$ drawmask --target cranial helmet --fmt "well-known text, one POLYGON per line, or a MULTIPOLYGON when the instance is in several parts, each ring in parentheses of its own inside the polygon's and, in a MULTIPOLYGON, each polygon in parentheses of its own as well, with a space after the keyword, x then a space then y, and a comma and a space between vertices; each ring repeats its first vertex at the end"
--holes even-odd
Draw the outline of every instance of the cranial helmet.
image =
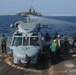
POLYGON ((57 40, 53 40, 54 44, 56 41, 57 40))

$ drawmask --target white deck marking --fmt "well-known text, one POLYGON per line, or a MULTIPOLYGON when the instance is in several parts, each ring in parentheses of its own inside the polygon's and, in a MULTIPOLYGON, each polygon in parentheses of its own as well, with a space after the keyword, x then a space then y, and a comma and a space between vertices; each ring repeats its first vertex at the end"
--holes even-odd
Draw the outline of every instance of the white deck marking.
POLYGON ((76 54, 73 54, 72 57, 76 57, 76 54))
POLYGON ((72 64, 65 64, 65 67, 74 67, 74 65, 72 64))

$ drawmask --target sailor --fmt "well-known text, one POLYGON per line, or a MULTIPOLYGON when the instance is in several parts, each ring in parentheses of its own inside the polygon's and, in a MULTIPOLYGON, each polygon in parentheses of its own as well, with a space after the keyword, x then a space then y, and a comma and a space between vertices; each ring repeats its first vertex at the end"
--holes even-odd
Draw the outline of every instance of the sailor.
POLYGON ((64 38, 63 36, 64 40, 64 49, 67 50, 68 50, 68 37, 66 31, 64 34, 64 38))
POLYGON ((50 44, 51 55, 52 59, 52 63, 55 64, 56 62, 56 53, 58 49, 58 44, 57 46, 56 40, 53 40, 53 42, 51 46, 50 44))
POLYGON ((73 36, 73 43, 72 47, 74 47, 74 45, 76 42, 76 31, 73 36))
POLYGON ((6 38, 4 34, 3 33, 0 40, 1 44, 2 53, 6 53, 6 38))
POLYGON ((55 40, 58 36, 58 32, 55 32, 54 37, 55 40))
POLYGON ((46 42, 49 41, 50 41, 51 38, 48 32, 47 32, 44 37, 46 42))
POLYGON ((49 51, 50 47, 49 49, 50 45, 51 44, 48 44, 51 39, 51 38, 48 32, 47 32, 44 37, 46 43, 46 47, 45 47, 47 54, 48 58, 50 55, 50 49, 49 51))
POLYGON ((60 40, 60 35, 58 35, 56 39, 56 41, 59 47, 61 47, 60 40))
POLYGON ((58 56, 62 53, 61 48, 61 44, 60 35, 58 35, 57 39, 56 37, 56 42, 58 46, 57 55, 58 59, 60 57, 58 56))

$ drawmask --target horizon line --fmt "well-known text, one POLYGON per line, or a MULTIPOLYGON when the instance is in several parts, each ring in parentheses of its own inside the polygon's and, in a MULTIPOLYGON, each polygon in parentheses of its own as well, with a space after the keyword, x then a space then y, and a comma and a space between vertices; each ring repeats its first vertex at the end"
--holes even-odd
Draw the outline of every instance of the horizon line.
POLYGON ((76 16, 76 14, 47 14, 49 15, 43 14, 46 16, 76 16))
MULTIPOLYGON (((45 14, 41 14, 44 16, 76 16, 76 14, 47 14, 49 15, 45 14)), ((7 16, 9 15, 9 16, 13 15, 17 15, 15 14, 0 14, 0 16, 4 16, 2 15, 7 16)))

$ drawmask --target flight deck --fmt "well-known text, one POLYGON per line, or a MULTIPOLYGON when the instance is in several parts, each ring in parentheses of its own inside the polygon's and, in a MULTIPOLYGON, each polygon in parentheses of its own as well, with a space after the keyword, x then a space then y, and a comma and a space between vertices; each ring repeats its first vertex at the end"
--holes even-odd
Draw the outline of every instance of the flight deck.
MULTIPOLYGON (((10 57, 11 56, 5 53, 1 53, 1 48, 0 51, 0 75, 76 75, 76 48, 74 47, 75 48, 71 48, 72 41, 70 39, 69 41, 70 45, 69 43, 69 50, 67 54, 66 52, 64 56, 61 55, 56 64, 53 65, 51 62, 51 57, 49 57, 49 58, 45 55, 42 56, 37 64, 33 65, 28 65, 30 64, 26 65, 22 65, 24 64, 19 65, 13 64, 11 60, 13 59, 10 57)), ((7 51, 8 53, 9 49, 8 47, 10 43, 10 41, 8 41, 7 44, 7 51)))

